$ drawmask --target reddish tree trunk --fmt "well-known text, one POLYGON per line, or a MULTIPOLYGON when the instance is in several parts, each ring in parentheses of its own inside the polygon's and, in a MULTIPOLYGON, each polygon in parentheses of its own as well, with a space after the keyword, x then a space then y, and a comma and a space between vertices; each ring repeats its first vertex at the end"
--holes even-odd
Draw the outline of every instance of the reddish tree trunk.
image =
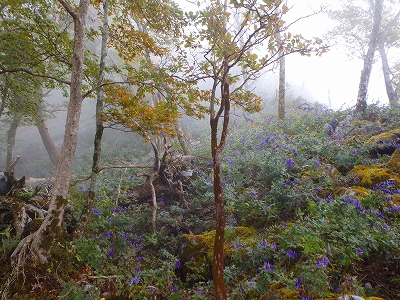
POLYGON ((216 213, 216 233, 214 245, 213 265, 212 270, 215 296, 217 300, 223 300, 227 299, 225 282, 224 279, 224 246, 225 240, 224 236, 225 230, 225 217, 222 180, 221 155, 224 148, 228 131, 230 108, 229 84, 225 82, 221 84, 221 92, 222 96, 220 109, 216 115, 210 117, 211 133, 211 149, 213 160, 214 182, 214 194, 216 213), (223 112, 223 123, 220 140, 218 144, 218 120, 223 112))

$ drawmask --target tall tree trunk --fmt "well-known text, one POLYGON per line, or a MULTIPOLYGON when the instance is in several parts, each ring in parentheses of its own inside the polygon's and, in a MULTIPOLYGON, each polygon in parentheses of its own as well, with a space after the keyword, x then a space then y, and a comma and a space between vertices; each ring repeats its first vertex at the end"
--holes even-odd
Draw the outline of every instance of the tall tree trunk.
POLYGON ((2 94, 0 106, 0 117, 1 117, 4 111, 6 102, 7 100, 8 93, 9 87, 9 85, 7 81, 5 81, 4 86, 2 90, 2 94))
POLYGON ((375 0, 374 11, 374 21, 372 29, 368 48, 367 53, 364 58, 364 67, 361 73, 359 85, 358 92, 356 107, 355 112, 365 115, 366 110, 367 106, 367 99, 368 86, 371 73, 374 56, 375 51, 377 48, 379 40, 379 33, 380 25, 382 18, 383 4, 383 0, 375 0))
POLYGON ((227 299, 225 282, 224 279, 224 268, 225 220, 224 202, 223 193, 221 157, 222 152, 225 146, 226 138, 228 133, 230 106, 229 84, 226 81, 221 83, 221 93, 222 97, 219 111, 215 115, 212 111, 210 115, 211 137, 211 149, 213 161, 214 181, 214 197, 216 212, 216 234, 214 244, 214 249, 212 269, 215 297, 218 300, 223 300, 227 299), (218 143, 218 124, 222 113, 223 113, 223 124, 220 138, 218 143))
MULTIPOLYGON (((279 60, 279 73, 278 94, 278 119, 283 120, 285 117, 285 65, 285 57, 283 54, 279 60)), ((281 44, 281 34, 279 30, 276 35, 278 44, 281 44)))
POLYGON ((69 102, 65 129, 64 140, 56 171, 54 185, 47 215, 39 229, 37 231, 23 239, 12 254, 12 259, 21 267, 27 254, 27 251, 30 251, 31 256, 37 259, 39 263, 43 264, 48 262, 48 253, 60 232, 66 205, 72 166, 75 154, 78 136, 79 122, 82 105, 82 89, 83 73, 84 51, 85 21, 87 14, 89 4, 89 0, 80 0, 77 11, 64 0, 58 0, 60 3, 72 17, 74 22, 74 41, 71 72, 70 98, 69 102))
POLYGON ((391 108, 393 108, 398 105, 399 99, 399 98, 396 92, 393 87, 391 78, 391 74, 386 54, 383 43, 381 43, 379 47, 379 51, 381 58, 382 62, 382 66, 386 90, 389 102, 391 108))
POLYGON ((14 159, 14 152, 16 137, 16 132, 21 120, 22 116, 21 114, 16 112, 13 116, 8 132, 7 143, 7 151, 6 166, 6 170, 9 170, 12 163, 14 159))
POLYGON ((97 85, 96 115, 96 130, 94 142, 93 162, 92 163, 91 178, 88 196, 85 201, 83 209, 76 229, 74 233, 75 237, 80 237, 86 229, 90 215, 91 210, 93 209, 95 196, 97 191, 97 185, 99 170, 102 148, 102 140, 104 129, 103 120, 102 122, 101 114, 103 110, 103 105, 104 91, 102 86, 105 74, 105 60, 107 56, 107 45, 109 36, 108 23, 109 0, 103 0, 103 17, 102 36, 101 51, 99 67, 99 75, 97 85))
POLYGON ((175 127, 175 129, 178 134, 177 136, 178 140, 179 143, 184 154, 184 155, 188 155, 189 154, 187 146, 187 144, 184 138, 183 133, 179 124, 176 124, 175 127))
POLYGON ((282 56, 279 61, 279 67, 280 65, 279 74, 279 80, 278 99, 278 118, 282 120, 283 119, 285 118, 285 58, 286 57, 282 56))
POLYGON ((59 159, 58 152, 57 148, 56 148, 52 139, 50 135, 44 119, 37 117, 36 120, 36 125, 40 134, 43 143, 51 161, 53 165, 57 166, 58 160, 59 159))

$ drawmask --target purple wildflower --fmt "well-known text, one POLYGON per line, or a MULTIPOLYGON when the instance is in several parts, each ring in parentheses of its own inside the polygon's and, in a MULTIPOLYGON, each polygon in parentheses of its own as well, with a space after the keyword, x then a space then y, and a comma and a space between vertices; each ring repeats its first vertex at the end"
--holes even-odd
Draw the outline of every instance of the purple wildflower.
POLYGON ((180 260, 177 260, 175 263, 175 267, 178 268, 182 267, 181 266, 181 264, 180 260))
POLYGON ((113 250, 109 249, 111 250, 108 250, 108 254, 110 257, 114 257, 115 254, 114 254, 113 250))
POLYGON ((327 267, 329 263, 329 259, 325 256, 323 257, 319 260, 316 263, 317 267, 322 268, 323 268, 327 267))
POLYGON ((274 271, 274 266, 267 261, 264 262, 264 267, 266 271, 274 271))
POLYGON ((364 254, 363 253, 363 250, 362 249, 358 247, 356 250, 356 252, 360 255, 364 254))
POLYGON ((301 286, 302 282, 301 278, 299 277, 298 276, 296 283, 295 284, 295 288, 299 288, 301 286))
POLYGON ((317 160, 315 160, 315 165, 316 163, 317 168, 321 168, 321 163, 317 160))
POLYGON ((262 244, 262 247, 266 247, 267 245, 267 241, 264 239, 261 244, 262 244))
POLYGON ((294 259, 298 257, 298 254, 293 250, 290 249, 286 251, 286 254, 290 257, 294 259))
POLYGON ((173 285, 171 285, 170 288, 170 290, 174 292, 174 293, 178 293, 178 289, 173 285))
POLYGON ((93 208, 92 211, 93 213, 99 216, 101 216, 101 212, 95 208, 93 208))
POLYGON ((288 159, 286 162, 286 165, 288 170, 292 169, 292 168, 295 164, 295 163, 292 159, 288 159))
POLYGON ((140 281, 140 277, 136 276, 133 278, 133 280, 137 285, 140 281))

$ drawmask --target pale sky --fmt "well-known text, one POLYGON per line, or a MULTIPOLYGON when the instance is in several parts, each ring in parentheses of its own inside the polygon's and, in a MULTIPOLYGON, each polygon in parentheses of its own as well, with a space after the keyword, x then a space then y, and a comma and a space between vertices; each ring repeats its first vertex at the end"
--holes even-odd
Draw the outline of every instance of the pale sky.
MULTIPOLYGON (((351 60, 347 57, 345 49, 336 46, 331 48, 329 52, 324 54, 320 57, 300 57, 297 55, 290 56, 286 61, 286 75, 288 82, 303 87, 307 90, 314 96, 314 100, 328 105, 330 100, 332 108, 339 108, 344 104, 344 108, 354 106, 356 103, 360 74, 363 67, 363 61, 358 59, 351 60)), ((323 14, 319 14, 300 21, 293 26, 292 33, 301 33, 304 37, 321 37, 330 28, 335 24, 323 14)), ((388 102, 381 68, 380 60, 377 60, 376 64, 374 64, 369 86, 368 103, 376 102, 379 98, 380 103, 385 104, 388 102)), ((290 0, 288 2, 295 3, 292 9, 293 14, 300 12, 300 15, 306 15, 321 5, 328 3, 337 3, 337 1, 319 0, 298 1, 290 0)))
MULTIPOLYGON (((303 57, 297 54, 289 55, 286 59, 286 78, 289 88, 295 89, 294 93, 288 92, 287 96, 291 95, 295 98, 299 96, 310 101, 317 101, 325 104, 335 109, 353 107, 356 103, 359 80, 364 61, 357 59, 350 60, 346 55, 346 50, 337 46, 331 48, 329 52, 324 54, 320 57, 303 57)), ((305 38, 321 37, 335 24, 327 16, 321 13, 301 20, 292 26, 289 31, 293 34, 301 33, 305 38)), ((317 11, 321 5, 333 5, 338 4, 338 0, 287 0, 288 6, 291 8, 285 17, 287 17, 287 23, 291 18, 296 19, 296 18, 312 14, 313 11, 317 11)), ((388 103, 381 67, 380 60, 373 66, 369 87, 368 103, 372 103, 378 100, 382 104, 388 103)), ((259 94, 274 94, 273 87, 270 86, 270 81, 268 81, 268 90, 259 94)), ((197 7, 186 4, 182 6, 192 9, 196 9, 197 7)), ((180 3, 184 3, 186 0, 176 0, 180 3)), ((278 75, 266 75, 272 77, 278 75)), ((276 90, 278 85, 276 81, 276 90)))

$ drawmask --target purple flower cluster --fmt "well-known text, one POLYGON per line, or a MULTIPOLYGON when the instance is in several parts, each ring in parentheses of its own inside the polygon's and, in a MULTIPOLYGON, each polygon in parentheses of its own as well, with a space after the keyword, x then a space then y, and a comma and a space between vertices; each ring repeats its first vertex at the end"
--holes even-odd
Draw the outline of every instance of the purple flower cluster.
POLYGON ((325 256, 323 257, 319 260, 316 263, 317 267, 322 268, 324 268, 328 266, 329 265, 329 261, 328 257, 325 256))
POLYGON ((343 202, 353 204, 360 212, 364 212, 365 210, 362 206, 360 202, 357 200, 353 198, 342 198, 342 200, 343 202))
POLYGON ((353 198, 342 198, 342 200, 343 202, 352 204, 361 212, 363 212, 367 214, 373 214, 378 217, 378 218, 383 220, 384 218, 384 216, 380 212, 369 209, 365 209, 358 200, 357 200, 353 198))
POLYGON ((273 271, 275 270, 274 266, 267 261, 264 262, 264 267, 266 271, 273 271))
POLYGON ((101 216, 101 213, 98 209, 94 208, 93 207, 92 212, 98 216, 101 216))
POLYGON ((291 258, 296 259, 298 256, 297 252, 293 250, 290 249, 286 251, 286 254, 291 258))
POLYGON ((298 276, 296 283, 295 284, 295 288, 299 288, 301 286, 302 282, 301 278, 299 277, 298 276))

